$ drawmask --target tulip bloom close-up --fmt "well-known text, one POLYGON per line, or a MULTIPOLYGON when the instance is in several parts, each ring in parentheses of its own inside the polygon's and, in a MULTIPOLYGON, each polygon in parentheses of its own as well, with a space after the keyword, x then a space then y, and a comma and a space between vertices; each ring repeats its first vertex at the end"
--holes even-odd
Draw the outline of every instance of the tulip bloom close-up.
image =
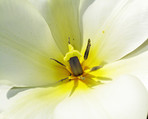
POLYGON ((0 119, 147 119, 148 109, 148 24, 148 0, 0 0, 0 119))

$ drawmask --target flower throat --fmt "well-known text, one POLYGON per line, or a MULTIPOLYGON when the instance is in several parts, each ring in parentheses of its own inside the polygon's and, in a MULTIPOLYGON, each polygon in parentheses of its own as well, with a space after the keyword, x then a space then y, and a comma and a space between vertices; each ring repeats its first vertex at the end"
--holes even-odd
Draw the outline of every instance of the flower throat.
MULTIPOLYGON (((75 51, 73 47, 70 43, 70 38, 68 44, 69 51, 65 54, 64 61, 69 62, 69 66, 66 66, 62 63, 55 59, 51 58, 49 58, 55 61, 59 64, 63 66, 69 71, 70 75, 68 79, 83 79, 84 81, 85 77, 82 76, 86 76, 87 73, 88 75, 88 69, 87 71, 82 67, 82 62, 84 62, 86 60, 87 60, 89 54, 91 43, 90 39, 88 39, 88 41, 86 49, 83 57, 83 60, 81 63, 79 59, 82 57, 82 56, 80 52, 76 50, 75 51)), ((89 72, 94 71, 95 71, 101 68, 101 66, 96 66, 94 67, 90 69, 89 68, 89 72)), ((64 79, 60 80, 60 81, 64 81, 62 80, 64 79)), ((67 79, 66 77, 64 80, 67 79)))
MULTIPOLYGON (((91 76, 91 72, 96 71, 101 68, 103 67, 101 66, 95 66, 91 68, 88 67, 90 66, 84 66, 85 59, 86 60, 87 60, 89 55, 91 44, 91 42, 89 38, 88 41, 87 46, 84 53, 84 54, 83 58, 82 55, 79 51, 74 49, 74 47, 70 44, 70 40, 68 43, 68 46, 69 50, 65 55, 65 57, 63 58, 66 63, 67 61, 69 65, 67 65, 67 66, 55 59, 51 58, 51 59, 55 61, 59 64, 65 67, 65 68, 69 73, 70 75, 65 78, 58 81, 59 82, 63 82, 63 83, 65 82, 66 83, 72 80, 74 81, 74 85, 73 90, 75 90, 78 85, 78 81, 82 81, 84 83, 89 87, 92 87, 96 85, 101 84, 101 83, 100 79, 97 78, 99 77, 92 75, 91 76)), ((108 79, 109 78, 100 77, 98 78, 108 79)))

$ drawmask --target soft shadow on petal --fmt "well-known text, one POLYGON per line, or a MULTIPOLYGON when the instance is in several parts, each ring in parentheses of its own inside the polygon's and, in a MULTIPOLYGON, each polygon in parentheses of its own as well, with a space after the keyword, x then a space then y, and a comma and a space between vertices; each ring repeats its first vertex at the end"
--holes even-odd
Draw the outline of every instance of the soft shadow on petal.
POLYGON ((130 74, 135 76, 142 81, 146 88, 148 89, 148 51, 145 52, 139 55, 128 59, 124 59, 107 65, 105 66, 97 72, 98 74, 103 75, 107 77, 114 78, 114 77, 118 77, 120 75, 126 74, 130 74))
POLYGON ((123 0, 119 2, 119 3, 113 10, 101 28, 98 28, 98 33, 96 30, 96 36, 92 41, 92 48, 90 54, 90 61, 89 59, 90 65, 92 62, 95 63, 94 61, 97 56, 98 61, 96 61, 96 64, 103 61, 106 62, 112 62, 117 60, 121 58, 134 50, 147 40, 148 34, 148 1, 146 0, 138 1, 140 0, 133 0, 129 1, 127 0, 123 0))
MULTIPOLYGON (((82 34, 85 34, 84 33, 85 27, 84 28, 83 22, 83 18, 84 14, 86 11, 95 0, 80 0, 79 10, 79 14, 80 18, 79 16, 80 22, 81 35, 82 34)), ((83 45, 85 41, 84 38, 85 40, 84 35, 83 36, 83 44, 81 45, 83 45)), ((91 21, 90 20, 90 22, 91 22, 91 21)), ((81 47, 82 47, 83 46, 81 46, 81 47)))
POLYGON ((9 99, 8 105, 5 110, 0 116, 5 118, 8 119, 53 119, 53 112, 57 104, 63 100, 64 100, 64 98, 69 96, 71 89, 72 85, 73 87, 73 82, 69 82, 71 83, 64 84, 56 87, 44 88, 40 88, 32 89, 19 93, 15 96, 9 99))
POLYGON ((79 9, 82 9, 78 7, 80 6, 80 0, 29 0, 36 9, 38 9, 38 10, 45 19, 49 26, 54 39, 62 52, 64 55, 68 50, 68 46, 67 48, 68 42, 68 38, 70 38, 71 44, 76 48, 74 49, 80 50, 82 46, 82 27, 81 23, 82 19, 81 18, 79 9))
POLYGON ((8 92, 12 87, 13 86, 0 85, 0 113, 4 110, 8 102, 7 94, 8 92))
POLYGON ((132 52, 123 57, 122 59, 125 59, 133 57, 138 55, 144 52, 148 51, 148 38, 144 43, 132 52))
POLYGON ((131 76, 121 76, 112 82, 108 84, 100 85, 94 88, 95 89, 89 89, 92 91, 84 92, 79 92, 79 90, 72 96, 68 98, 67 98, 56 107, 54 114, 54 119, 146 119, 146 117, 148 109, 148 104, 147 99, 148 101, 148 95, 146 90, 139 80, 131 76))
MULTIPOLYGON (((80 7, 79 7, 79 11, 80 11, 80 17, 83 17, 84 14, 86 10, 95 0, 80 0, 80 7)), ((82 19, 82 18, 81 19, 82 19)), ((83 20, 82 20, 83 21, 83 20)))
POLYGON ((54 58, 61 61, 62 63, 63 59, 62 58, 63 56, 58 48, 55 43, 52 37, 49 29, 47 24, 42 16, 40 16, 40 15, 36 9, 32 8, 32 4, 31 6, 26 0, 1 0, 0 3, 0 80, 7 80, 11 81, 16 84, 21 85, 33 86, 40 85, 44 85, 48 83, 55 82, 59 80, 67 75, 67 72, 64 70, 57 64, 53 61, 49 58, 54 58))

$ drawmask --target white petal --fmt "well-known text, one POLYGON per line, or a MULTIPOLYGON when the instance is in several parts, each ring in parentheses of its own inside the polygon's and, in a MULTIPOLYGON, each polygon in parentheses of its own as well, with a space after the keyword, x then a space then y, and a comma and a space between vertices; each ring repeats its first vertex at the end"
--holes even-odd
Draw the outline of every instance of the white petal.
POLYGON ((79 8, 80 2, 79 0, 29 0, 39 11, 45 19, 48 24, 50 28, 55 41, 60 49, 64 54, 68 51, 68 46, 67 48, 68 42, 68 37, 70 37, 71 44, 77 49, 80 50, 82 45, 82 36, 81 31, 82 33, 81 20, 82 20, 80 14, 79 8))
POLYGON ((84 17, 83 16, 86 11, 87 8, 88 10, 88 7, 96 0, 80 0, 80 8, 79 6, 80 12, 80 17, 84 17))
POLYGON ((55 61, 50 60, 50 58, 54 58, 61 61, 62 63, 62 55, 53 40, 49 29, 48 26, 42 16, 33 8, 32 7, 26 0, 1 0, 0 3, 0 80, 9 80, 13 82, 14 83, 21 85, 41 85, 53 82, 57 79, 64 77, 64 70, 60 70, 60 68, 55 67, 59 67, 59 65, 52 63, 55 61), (57 69, 56 71, 55 68, 57 69))
POLYGON ((103 67, 105 68, 99 69, 101 70, 97 72, 97 73, 102 75, 108 77, 112 78, 117 77, 120 75, 126 74, 130 74, 135 76, 139 78, 137 79, 140 79, 146 87, 148 91, 148 51, 146 52, 145 52, 137 56, 127 59, 121 60, 111 64, 109 64, 105 66, 103 67))
POLYGON ((71 88, 73 84, 74 83, 67 83, 69 84, 64 84, 56 87, 44 88, 39 88, 33 89, 26 91, 22 92, 18 94, 14 97, 9 100, 7 108, 5 110, 0 116, 7 119, 53 119, 52 116, 54 115, 52 115, 56 105, 66 97, 70 94, 71 88))
POLYGON ((96 57, 101 61, 107 62, 111 62, 119 59, 131 52, 141 45, 148 37, 148 1, 146 0, 138 1, 140 0, 129 0, 131 1, 126 0, 122 0, 113 10, 106 21, 105 22, 100 29, 99 27, 97 32, 96 30, 96 37, 93 39, 92 40, 92 51, 90 55, 91 59, 94 57, 92 62, 93 62, 96 57), (96 48, 93 49, 93 46, 94 47, 96 48))
POLYGON ((74 95, 69 98, 66 99, 57 106, 54 115, 54 119, 146 119, 148 108, 148 96, 147 92, 144 87, 140 82, 140 81, 133 77, 129 76, 122 76, 115 80, 109 84, 100 85, 95 88, 90 90, 86 92, 85 91, 74 93, 74 95))
POLYGON ((87 38, 93 39, 95 34, 97 33, 100 28, 105 22, 106 20, 109 16, 113 10, 114 8, 121 0, 95 0, 88 8, 85 12, 83 17, 84 33, 84 39, 89 39, 87 38))
POLYGON ((130 58, 138 55, 144 52, 148 51, 148 38, 144 43, 132 52, 128 54, 124 57, 122 58, 125 59, 130 58))

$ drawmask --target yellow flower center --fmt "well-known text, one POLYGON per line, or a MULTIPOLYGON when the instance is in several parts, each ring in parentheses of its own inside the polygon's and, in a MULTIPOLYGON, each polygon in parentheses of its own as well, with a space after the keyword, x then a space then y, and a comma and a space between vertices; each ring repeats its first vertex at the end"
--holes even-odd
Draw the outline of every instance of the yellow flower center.
POLYGON ((102 81, 99 81, 98 77, 94 75, 93 75, 90 73, 96 71, 101 68, 102 68, 102 66, 98 66, 92 67, 91 68, 84 63, 87 59, 89 57, 89 53, 91 45, 91 42, 89 38, 88 42, 84 55, 82 55, 79 51, 74 49, 74 48, 70 43, 70 41, 68 45, 69 50, 66 54, 64 58, 63 58, 65 62, 69 62, 65 64, 68 64, 66 65, 65 65, 58 61, 54 59, 51 60, 53 60, 60 64, 60 65, 64 66, 69 73, 69 77, 68 75, 66 78, 59 80, 59 82, 66 83, 68 83, 70 81, 74 81, 74 86, 71 93, 72 94, 77 87, 78 86, 78 82, 80 81, 87 85, 88 87, 92 87, 97 85, 102 83, 100 82, 102 81))

